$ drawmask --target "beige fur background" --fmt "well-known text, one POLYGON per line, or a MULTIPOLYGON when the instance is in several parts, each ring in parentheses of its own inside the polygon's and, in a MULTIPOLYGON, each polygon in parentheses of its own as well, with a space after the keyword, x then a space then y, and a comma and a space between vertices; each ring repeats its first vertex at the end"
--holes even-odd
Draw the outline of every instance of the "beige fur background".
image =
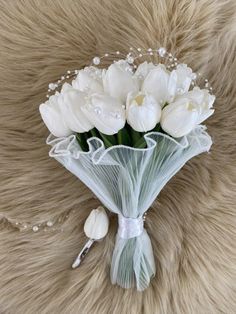
POLYGON ((86 0, 0 0, 0 213, 9 220, 2 219, 0 226, 0 314, 7 314, 127 314, 232 314, 236 313, 236 147, 235 143, 236 137, 236 5, 235 0, 86 0), (90 191, 54 160, 48 157, 48 148, 44 141, 48 133, 39 116, 38 105, 44 101, 48 83, 57 79, 67 70, 84 67, 94 56, 113 50, 127 51, 130 46, 146 48, 163 45, 184 62, 197 69, 210 79, 217 97, 215 115, 206 122, 214 142, 210 154, 203 154, 190 161, 165 187, 148 213, 146 224, 154 249, 157 273, 149 288, 143 294, 132 290, 124 290, 110 284, 109 269, 116 228, 116 217, 112 217, 109 234, 103 242, 96 244, 79 270, 71 270, 71 263, 85 241, 83 223, 91 209, 99 204, 90 191), (41 230, 35 233, 30 230, 20 231, 15 222, 41 223, 51 219, 55 225, 47 231, 41 230))

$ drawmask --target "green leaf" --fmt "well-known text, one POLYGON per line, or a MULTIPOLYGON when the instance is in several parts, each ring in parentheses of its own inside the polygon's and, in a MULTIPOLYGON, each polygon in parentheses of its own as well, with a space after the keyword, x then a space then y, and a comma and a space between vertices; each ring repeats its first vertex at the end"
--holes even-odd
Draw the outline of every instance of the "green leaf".
POLYGON ((140 138, 133 146, 133 147, 138 148, 146 148, 147 144, 145 138, 144 140, 144 136, 140 138))
POLYGON ((97 128, 94 128, 90 130, 91 135, 92 137, 96 137, 101 138, 100 134, 99 133, 96 129, 97 128))
POLYGON ((119 131, 117 135, 118 143, 118 144, 122 145, 131 146, 131 141, 130 136, 126 127, 125 127, 119 131))
POLYGON ((83 152, 84 151, 88 151, 88 149, 87 138, 88 138, 86 133, 77 133, 76 136, 76 138, 83 152))
POLYGON ((160 132, 161 127, 160 124, 161 123, 157 124, 156 127, 151 131, 154 132, 160 132))
POLYGON ((100 132, 99 133, 100 135, 102 140, 103 140, 105 147, 110 147, 116 145, 117 145, 116 139, 115 136, 111 135, 106 135, 100 132))

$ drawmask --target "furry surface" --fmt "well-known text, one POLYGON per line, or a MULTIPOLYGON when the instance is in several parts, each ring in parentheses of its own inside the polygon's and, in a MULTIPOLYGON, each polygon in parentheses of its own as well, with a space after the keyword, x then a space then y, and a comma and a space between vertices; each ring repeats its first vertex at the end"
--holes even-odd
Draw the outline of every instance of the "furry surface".
POLYGON ((52 219, 62 221, 54 223, 65 231, 42 231, 35 233, 29 230, 19 232, 17 225, 3 219, 0 226, 0 314, 64 313, 74 314, 142 314, 215 314, 219 313, 234 314, 236 310, 236 170, 235 164, 236 152, 235 138, 236 130, 236 87, 235 83, 236 65, 236 0, 109 0, 105 1, 79 0, 9 0, 0 0, 0 195, 0 211, 2 215, 20 221, 35 223, 52 219), (157 269, 157 273, 150 286, 143 294, 132 290, 124 290, 110 284, 109 271, 117 221, 112 215, 109 234, 103 242, 96 244, 79 270, 71 270, 71 263, 84 242, 83 223, 90 210, 99 204, 88 189, 54 160, 48 157, 48 148, 44 141, 48 133, 39 116, 38 105, 45 100, 45 94, 48 83, 57 79, 68 69, 82 68, 94 56, 113 50, 127 51, 130 46, 148 48, 159 44, 174 52, 180 59, 210 78, 217 98, 215 115, 206 122, 214 143, 210 154, 203 154, 191 160, 165 187, 148 213, 146 227, 152 241, 157 269), (64 220, 65 213, 73 211, 68 218, 64 220))

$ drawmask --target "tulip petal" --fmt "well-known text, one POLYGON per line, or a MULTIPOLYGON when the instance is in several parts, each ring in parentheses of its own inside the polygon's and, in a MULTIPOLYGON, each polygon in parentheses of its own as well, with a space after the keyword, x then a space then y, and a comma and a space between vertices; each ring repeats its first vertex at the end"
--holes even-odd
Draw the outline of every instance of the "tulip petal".
POLYGON ((78 89, 78 90, 90 93, 96 93, 103 92, 102 77, 102 70, 92 66, 79 71, 78 75, 77 76, 72 82, 72 84, 73 88, 78 89))
POLYGON ((145 79, 142 86, 142 91, 152 95, 161 106, 162 106, 169 100, 168 87, 169 77, 169 73, 168 73, 163 65, 158 65, 155 69, 151 70, 145 79))
POLYGON ((127 121, 130 126, 136 131, 141 132, 146 132, 153 129, 160 120, 161 112, 161 107, 152 96, 151 96, 141 92, 137 94, 133 93, 129 93, 127 99, 126 109, 127 121))
POLYGON ((104 91, 110 95, 111 96, 118 99, 124 103, 126 99, 128 93, 134 91, 138 91, 139 87, 139 85, 137 77, 134 77, 132 72, 128 70, 133 69, 125 62, 126 61, 120 60, 124 62, 117 62, 109 66, 108 70, 105 73, 103 77, 103 81, 104 91))
POLYGON ((45 124, 49 130, 54 136, 58 137, 62 137, 70 135, 72 132, 67 125, 60 110, 59 103, 58 105, 58 100, 60 96, 56 95, 52 95, 54 96, 50 96, 49 100, 39 106, 39 110, 42 118, 45 124))
POLYGON ((70 89, 72 90, 68 90, 63 94, 62 94, 59 100, 60 106, 61 111, 67 124, 71 130, 75 131, 80 133, 87 132, 93 128, 94 127, 93 125, 85 115, 81 109, 81 107, 85 105, 86 103, 85 97, 86 95, 85 93, 78 91, 74 89, 70 89))
POLYGON ((187 99, 179 99, 179 100, 172 104, 168 105, 163 109, 161 119, 161 126, 163 130, 172 136, 177 138, 185 135, 189 133, 194 129, 197 124, 199 115, 198 111, 194 109, 194 110, 189 109, 189 100, 187 99))
POLYGON ((95 128, 99 130, 102 134, 111 135, 116 134, 119 130, 123 128, 125 124, 125 111, 122 107, 122 103, 117 99, 105 94, 95 94, 91 96, 89 105, 81 107, 87 118, 94 124, 95 128))

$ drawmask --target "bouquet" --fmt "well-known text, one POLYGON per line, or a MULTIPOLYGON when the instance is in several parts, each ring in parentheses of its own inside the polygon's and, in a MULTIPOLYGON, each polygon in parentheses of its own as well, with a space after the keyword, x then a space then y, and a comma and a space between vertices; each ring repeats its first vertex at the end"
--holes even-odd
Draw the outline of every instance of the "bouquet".
MULTIPOLYGON (((164 47, 152 49, 130 48, 129 54, 107 53, 100 57, 94 57, 91 64, 81 70, 69 71, 56 82, 49 84, 48 100, 40 106, 40 112, 43 120, 51 133, 46 141, 51 147, 49 155, 58 161, 85 184, 109 211, 118 215, 118 228, 111 266, 111 282, 125 288, 136 286, 137 290, 141 291, 148 287, 151 279, 155 274, 155 265, 151 241, 144 227, 144 222, 146 213, 163 187, 184 165, 191 158, 210 149, 212 141, 202 123, 215 112, 212 107, 215 99, 207 79, 203 80, 200 74, 194 73, 190 67, 181 63, 164 47), (110 64, 107 68, 104 64, 110 64), (205 85, 201 89, 200 84, 205 85)), ((100 208, 93 213, 86 222, 85 232, 90 239, 79 256, 81 260, 94 241, 104 237, 108 228, 108 221, 104 210, 100 208)))

